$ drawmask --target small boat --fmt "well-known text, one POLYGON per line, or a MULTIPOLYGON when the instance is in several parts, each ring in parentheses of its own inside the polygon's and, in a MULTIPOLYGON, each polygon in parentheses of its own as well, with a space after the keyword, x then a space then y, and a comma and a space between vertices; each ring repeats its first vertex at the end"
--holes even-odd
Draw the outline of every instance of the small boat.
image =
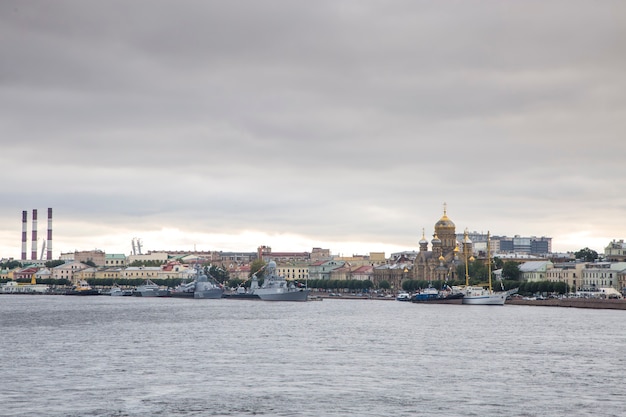
MULTIPOLYGON (((268 301, 307 301, 310 290, 308 288, 296 286, 294 282, 289 282, 283 277, 276 275, 276 264, 273 260, 268 262, 265 268, 266 272, 265 278, 263 284, 260 288, 254 290, 254 294, 258 295, 261 300, 268 301)), ((253 279, 257 276, 253 275, 253 279)))
POLYGON ((160 286, 149 279, 141 285, 137 287, 133 293, 134 296, 147 297, 167 297, 171 295, 169 289, 160 286))
POLYGON ((441 291, 429 285, 429 287, 421 290, 414 295, 411 300, 414 303, 429 303, 452 304, 461 304, 464 295, 462 291, 456 287, 452 288, 446 285, 441 291))
POLYGON ((411 299, 411 297, 409 293, 405 292, 402 292, 398 294, 396 298, 397 301, 410 301, 411 299))
POLYGON ((37 284, 35 278, 33 277, 30 284, 23 283, 19 283, 15 281, 9 281, 3 284, 0 284, 0 294, 45 294, 49 293, 50 289, 48 285, 41 284, 37 284))
POLYGON ((65 295, 76 295, 80 296, 101 295, 100 290, 94 288, 89 285, 88 282, 84 280, 80 280, 72 289, 65 292, 65 295))

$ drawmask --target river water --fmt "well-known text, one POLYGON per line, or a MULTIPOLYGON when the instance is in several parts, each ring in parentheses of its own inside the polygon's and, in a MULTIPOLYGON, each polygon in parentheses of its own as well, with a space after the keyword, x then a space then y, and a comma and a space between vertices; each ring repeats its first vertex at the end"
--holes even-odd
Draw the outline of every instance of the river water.
POLYGON ((164 298, 0 295, 0 416, 15 416, 394 416, 626 416, 626 387, 623 382, 626 359, 626 311, 574 309, 509 305, 501 306, 429 305, 379 300, 328 300, 303 303, 275 303, 251 300, 203 300, 164 298))

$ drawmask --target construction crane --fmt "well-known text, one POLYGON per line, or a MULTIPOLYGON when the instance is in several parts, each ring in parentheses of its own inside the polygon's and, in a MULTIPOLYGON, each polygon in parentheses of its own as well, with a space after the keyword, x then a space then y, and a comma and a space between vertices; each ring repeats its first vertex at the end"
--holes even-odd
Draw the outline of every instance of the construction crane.
POLYGON ((42 260, 44 259, 44 255, 46 247, 46 239, 43 239, 42 237, 42 246, 40 254, 40 258, 38 259, 42 260))

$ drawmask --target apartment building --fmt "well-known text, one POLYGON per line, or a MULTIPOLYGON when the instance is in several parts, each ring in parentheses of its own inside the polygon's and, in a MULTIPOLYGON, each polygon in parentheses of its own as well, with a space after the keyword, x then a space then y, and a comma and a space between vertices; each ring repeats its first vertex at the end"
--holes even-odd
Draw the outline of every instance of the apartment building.
POLYGON ((626 262, 595 262, 585 264, 585 267, 582 271, 582 290, 587 291, 595 291, 601 288, 612 287, 619 291, 621 291, 623 287, 619 285, 619 277, 626 272, 626 262))
POLYGON ((575 291, 582 287, 582 271, 585 267, 585 263, 579 262, 567 262, 565 263, 554 264, 554 268, 546 270, 546 277, 548 281, 555 282, 565 282, 570 290, 575 291))

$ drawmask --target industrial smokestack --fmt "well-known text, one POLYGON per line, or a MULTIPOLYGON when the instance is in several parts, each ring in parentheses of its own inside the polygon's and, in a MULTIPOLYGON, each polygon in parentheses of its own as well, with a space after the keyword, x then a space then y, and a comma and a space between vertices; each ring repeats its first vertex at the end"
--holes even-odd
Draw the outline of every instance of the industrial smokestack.
POLYGON ((47 241, 47 253, 46 258, 48 261, 52 260, 52 208, 48 208, 48 220, 47 241))
POLYGON ((23 211, 22 214, 22 231, 21 252, 21 260, 26 260, 27 258, 27 211, 23 211))
POLYGON ((32 220, 32 242, 31 259, 33 260, 37 260, 37 209, 33 209, 32 220))

